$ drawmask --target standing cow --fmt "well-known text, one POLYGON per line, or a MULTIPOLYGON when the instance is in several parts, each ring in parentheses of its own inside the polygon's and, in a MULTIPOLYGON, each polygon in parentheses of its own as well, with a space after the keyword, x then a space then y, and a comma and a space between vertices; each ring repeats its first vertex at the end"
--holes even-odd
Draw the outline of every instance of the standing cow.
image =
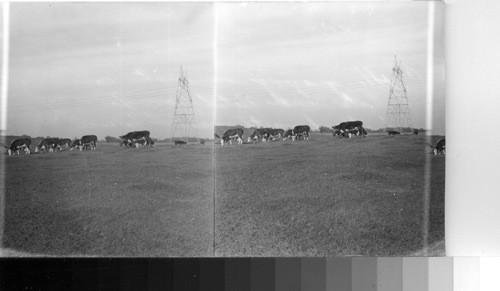
POLYGON ((295 138, 294 133, 293 135, 293 131, 294 130, 290 129, 286 131, 284 135, 283 140, 290 139, 294 140, 295 138))
POLYGON ((248 142, 260 140, 263 142, 267 141, 269 134, 272 129, 273 128, 258 128, 260 129, 255 129, 252 133, 248 138, 248 142))
POLYGON ((274 141, 275 140, 277 140, 277 138, 281 138, 280 139, 284 137, 285 131, 282 129, 273 129, 268 132, 268 137, 274 141))
POLYGON ((307 125, 300 125, 293 128, 293 135, 295 136, 294 140, 298 138, 300 139, 301 137, 308 140, 309 139, 309 135, 310 127, 307 125))
POLYGON ((57 151, 58 150, 62 150, 63 146, 65 148, 70 148, 72 143, 71 139, 58 139, 56 146, 57 151))
POLYGON ((81 139, 75 139, 71 145, 70 150, 71 152, 74 148, 78 148, 81 152, 83 149, 83 145, 81 141, 81 139))
POLYGON ((445 139, 440 139, 436 144, 436 146, 434 146, 428 145, 428 147, 432 149, 435 156, 436 155, 445 154, 446 152, 446 144, 445 139))
POLYGON ((364 137, 368 134, 367 133, 366 131, 363 127, 363 122, 361 121, 350 121, 346 122, 343 122, 338 125, 334 126, 332 126, 334 136, 343 137, 349 137, 353 134, 349 134, 352 130, 357 130, 359 134, 357 135, 364 137))
POLYGON ((20 150, 24 149, 25 151, 25 155, 29 155, 31 151, 30 152, 31 139, 27 138, 20 138, 22 139, 17 139, 11 142, 10 146, 9 147, 5 146, 5 147, 8 152, 9 156, 10 156, 16 153, 17 153, 18 156, 20 154, 20 150))
POLYGON ((55 151, 54 150, 56 147, 59 139, 57 138, 48 138, 41 140, 39 144, 35 147, 35 153, 39 151, 40 149, 40 153, 43 153, 43 149, 49 152, 55 151))
POLYGON ((132 146, 138 147, 139 144, 142 144, 146 146, 152 146, 155 144, 154 143, 150 137, 150 132, 146 130, 142 131, 138 131, 130 132, 125 135, 118 137, 121 139, 120 144, 121 145, 127 147, 134 147, 132 146))
POLYGON ((239 144, 243 144, 243 138, 242 140, 243 132, 244 132, 242 128, 236 128, 234 129, 229 129, 224 132, 222 137, 221 140, 221 145, 227 144, 229 142, 230 145, 232 145, 232 139, 235 138, 237 139, 238 143, 239 144))
POLYGON ((84 148, 85 147, 89 147, 91 151, 92 150, 95 150, 97 145, 97 136, 95 135, 86 135, 81 137, 81 142, 84 148))

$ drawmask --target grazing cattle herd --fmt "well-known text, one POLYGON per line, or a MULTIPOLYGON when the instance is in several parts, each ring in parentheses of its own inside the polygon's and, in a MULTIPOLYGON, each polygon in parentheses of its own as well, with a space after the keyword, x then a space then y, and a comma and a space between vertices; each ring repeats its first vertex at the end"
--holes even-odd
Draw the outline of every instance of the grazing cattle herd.
MULTIPOLYGON (((309 133, 311 130, 308 125, 299 125, 291 129, 285 130, 278 128, 257 128, 248 136, 247 143, 265 142, 283 140, 309 140, 309 133)), ((94 150, 97 148, 97 135, 86 135, 81 138, 73 140, 66 138, 43 138, 35 148, 35 152, 52 152, 67 149, 72 150, 76 148, 80 151, 85 149, 94 150)), ((363 125, 363 121, 346 121, 332 127, 332 133, 334 137, 343 138, 350 138, 354 136, 366 137, 367 133, 363 125)), ((133 131, 119 137, 119 143, 121 147, 129 148, 132 147, 138 148, 139 146, 152 147, 154 143, 148 130, 141 131, 133 131)), ((241 128, 232 128, 226 130, 221 137, 216 133, 214 133, 214 141, 220 140, 220 145, 232 145, 233 141, 239 145, 243 144, 243 136, 244 130, 241 128)), ((4 145, 9 155, 20 154, 21 150, 25 150, 25 156, 30 154, 31 139, 27 138, 20 138, 15 140, 8 146, 4 145)), ((445 154, 445 139, 441 139, 435 146, 428 145, 427 147, 433 149, 434 155, 445 154)), ((399 131, 387 130, 388 135, 401 135, 399 131)), ((185 145, 187 142, 179 140, 175 140, 174 145, 185 145)), ((418 130, 413 130, 413 134, 418 134, 418 130)), ((204 141, 199 143, 204 145, 204 141)))

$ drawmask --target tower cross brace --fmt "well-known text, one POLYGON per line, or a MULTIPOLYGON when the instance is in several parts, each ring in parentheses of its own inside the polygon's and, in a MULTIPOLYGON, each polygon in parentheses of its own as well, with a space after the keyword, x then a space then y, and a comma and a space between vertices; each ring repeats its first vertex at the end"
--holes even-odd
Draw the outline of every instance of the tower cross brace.
POLYGON ((180 76, 178 82, 178 86, 176 94, 175 108, 174 113, 171 132, 171 141, 176 140, 183 140, 187 142, 189 138, 196 138, 197 134, 195 114, 193 105, 193 101, 190 92, 189 87, 189 83, 181 65, 180 72, 180 76))
POLYGON ((385 131, 391 130, 396 130, 402 133, 402 131, 408 128, 412 131, 412 125, 410 109, 408 101, 406 88, 403 79, 403 72, 395 56, 395 63, 393 70, 390 86, 390 90, 388 103, 385 122, 385 131))

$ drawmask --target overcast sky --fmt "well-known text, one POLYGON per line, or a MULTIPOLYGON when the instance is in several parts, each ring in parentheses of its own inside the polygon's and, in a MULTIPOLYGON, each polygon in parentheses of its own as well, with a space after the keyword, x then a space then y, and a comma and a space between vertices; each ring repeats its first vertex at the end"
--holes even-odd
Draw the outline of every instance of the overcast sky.
POLYGON ((198 121, 198 131, 201 136, 212 136, 213 128, 212 92, 213 84, 213 8, 211 4, 202 3, 11 3, 10 76, 8 134, 26 134, 37 136, 79 137, 86 134, 96 134, 100 139, 106 135, 117 136, 131 131, 148 129, 153 137, 170 137, 180 66, 182 65, 192 86, 191 91, 198 121))
MULTIPOLYGON (((313 128, 323 125, 329 126, 350 120, 362 120, 366 127, 375 129, 385 127, 385 117, 389 95, 389 88, 395 53, 401 62, 414 127, 425 128, 426 110, 425 85, 426 71, 428 4, 421 1, 411 2, 307 3, 220 4, 217 9, 218 41, 217 61, 218 95, 216 124, 240 124, 248 126, 266 126, 286 128, 301 124, 308 124, 313 128)), ((440 19, 436 20, 435 62, 436 71, 434 132, 444 134, 444 66, 442 5, 436 8, 440 19)))
MULTIPOLYGON (((323 125, 330 126, 346 120, 362 120, 368 128, 383 128, 389 93, 389 83, 396 53, 402 65, 414 127, 425 127, 425 96, 427 25, 427 2, 340 3, 216 3, 155 3, 11 3, 9 87, 7 133, 41 136, 78 137, 87 134, 118 136, 129 131, 148 129, 153 137, 170 137, 180 65, 187 71, 196 115, 199 137, 211 137, 213 132, 213 92, 217 75, 216 125, 268 126, 286 128, 308 123, 313 128, 323 125)), ((435 88, 434 133, 444 134, 444 68, 442 7, 437 5, 435 53, 435 88)))

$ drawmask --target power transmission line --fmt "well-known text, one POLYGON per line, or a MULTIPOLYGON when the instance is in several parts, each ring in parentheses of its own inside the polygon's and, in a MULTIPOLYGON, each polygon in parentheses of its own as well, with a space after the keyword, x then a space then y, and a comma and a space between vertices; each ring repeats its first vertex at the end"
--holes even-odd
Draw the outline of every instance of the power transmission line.
POLYGON ((179 138, 187 142, 190 137, 197 137, 197 133, 195 116, 192 98, 190 92, 189 87, 189 83, 187 79, 181 66, 180 70, 180 74, 176 96, 176 101, 171 133, 171 139, 173 142, 174 138, 179 138))
POLYGON ((397 62, 396 55, 395 58, 395 64, 393 68, 393 72, 390 85, 390 90, 385 123, 385 131, 391 128, 400 132, 405 128, 409 128, 412 129, 412 126, 410 110, 408 102, 407 93, 405 85, 403 81, 403 72, 400 66, 397 62))

